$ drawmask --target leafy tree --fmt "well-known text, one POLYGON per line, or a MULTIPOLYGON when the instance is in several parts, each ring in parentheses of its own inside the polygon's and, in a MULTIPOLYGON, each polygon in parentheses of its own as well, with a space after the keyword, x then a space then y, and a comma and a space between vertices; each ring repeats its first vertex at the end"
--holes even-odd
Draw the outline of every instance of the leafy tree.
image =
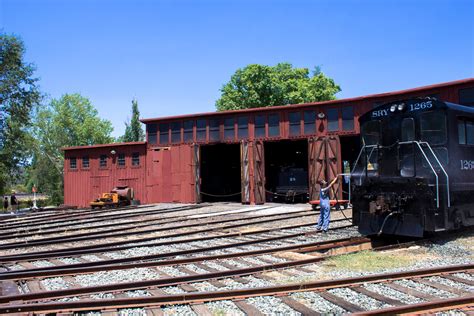
POLYGON ((132 102, 132 117, 130 121, 125 123, 126 127, 124 135, 118 140, 125 142, 130 142, 143 141, 145 137, 144 131, 143 131, 141 122, 139 120, 140 113, 139 113, 137 100, 136 102, 135 98, 132 102))
POLYGON ((34 128, 34 134, 36 141, 35 153, 33 158, 32 165, 29 171, 29 181, 28 186, 31 187, 34 183, 44 193, 50 195, 53 201, 57 203, 61 202, 63 197, 63 187, 62 183, 63 177, 63 155, 61 147, 101 144, 113 142, 113 138, 110 135, 113 129, 110 121, 106 120, 100 119, 97 111, 88 99, 78 94, 66 94, 57 100, 53 99, 49 105, 39 110, 36 114, 34 128))
POLYGON ((220 111, 273 106, 278 105, 297 104, 301 103, 322 101, 335 99, 335 94, 340 91, 340 88, 333 80, 322 73, 319 67, 315 68, 311 77, 307 68, 295 68, 289 63, 280 63, 275 66, 270 66, 254 64, 249 65, 242 69, 238 69, 231 77, 230 81, 221 88, 221 97, 216 102, 216 108, 220 111))
POLYGON ((28 132, 31 122, 30 114, 33 108, 41 102, 41 96, 37 84, 38 79, 34 77, 35 67, 31 64, 24 61, 25 48, 23 42, 17 37, 0 32, 0 194, 4 193, 7 186, 15 183, 21 175, 30 157, 31 153, 30 149, 32 140, 28 132))

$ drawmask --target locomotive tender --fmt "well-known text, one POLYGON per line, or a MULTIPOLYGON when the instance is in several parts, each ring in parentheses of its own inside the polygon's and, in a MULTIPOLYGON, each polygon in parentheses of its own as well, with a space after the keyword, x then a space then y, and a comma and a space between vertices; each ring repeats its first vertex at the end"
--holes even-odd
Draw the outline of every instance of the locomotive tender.
POLYGON ((377 107, 360 117, 361 135, 361 149, 351 174, 351 189, 353 209, 353 221, 363 235, 385 234, 390 235, 421 237, 425 234, 456 229, 461 227, 474 225, 474 108, 441 101, 431 98, 423 98, 388 103, 377 107))

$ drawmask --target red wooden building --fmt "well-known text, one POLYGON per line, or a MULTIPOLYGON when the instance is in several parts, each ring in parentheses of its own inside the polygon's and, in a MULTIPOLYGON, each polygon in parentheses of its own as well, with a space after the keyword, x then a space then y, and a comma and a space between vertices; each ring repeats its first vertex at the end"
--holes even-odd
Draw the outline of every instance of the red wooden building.
POLYGON ((81 146, 65 148, 64 183, 64 200, 67 205, 87 206, 91 200, 96 198, 103 192, 108 192, 116 186, 121 185, 126 185, 134 188, 135 198, 146 202, 146 187, 144 181, 146 174, 146 142, 137 142, 135 143, 121 143, 90 146, 81 146))
MULTIPOLYGON (((350 170, 360 148, 358 117, 381 103, 409 98, 430 96, 446 101, 474 106, 474 78, 462 80, 406 90, 347 99, 313 103, 233 111, 216 112, 170 117, 145 119, 141 120, 146 126, 147 142, 113 144, 65 148, 64 187, 66 204, 85 206, 102 192, 107 192, 117 185, 129 185, 134 189, 136 198, 143 203, 170 202, 197 203, 203 201, 238 201, 261 204, 276 197, 275 192, 280 177, 284 170, 299 170, 300 174, 306 174, 308 192, 311 198, 315 198, 319 189, 317 183, 318 179, 328 179, 339 173, 350 170)), ((345 188, 342 182, 336 190, 341 197, 345 188)))

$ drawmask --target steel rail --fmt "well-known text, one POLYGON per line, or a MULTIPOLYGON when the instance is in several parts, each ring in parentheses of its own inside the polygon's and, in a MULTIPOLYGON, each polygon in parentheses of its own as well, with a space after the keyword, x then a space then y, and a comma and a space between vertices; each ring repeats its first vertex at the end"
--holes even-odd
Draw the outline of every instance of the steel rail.
POLYGON ((58 216, 62 217, 67 214, 73 214, 85 212, 89 210, 83 209, 61 209, 63 210, 52 211, 54 212, 47 211, 39 213, 41 211, 33 212, 29 212, 19 213, 15 214, 15 217, 6 219, 2 219, 0 222, 0 229, 11 224, 20 223, 31 220, 35 220, 49 218, 54 218, 58 216))
MULTIPOLYGON (((264 265, 221 271, 190 275, 182 276, 170 277, 141 281, 93 286, 87 287, 72 288, 59 290, 12 295, 0 296, 0 304, 16 301, 40 300, 66 297, 98 293, 143 289, 151 287, 163 287, 208 280, 249 275, 262 272, 312 264, 323 261, 337 255, 324 255, 322 256, 284 262, 274 263, 264 265)), ((347 252, 347 253, 356 252, 357 250, 347 252)))
MULTIPOLYGON (((382 274, 375 274, 361 277, 347 278, 314 282, 292 284, 254 288, 249 288, 224 291, 188 293, 148 297, 122 298, 98 300, 83 300, 70 302, 38 303, 15 304, 14 301, 21 300, 31 300, 31 297, 52 298, 45 295, 53 292, 32 293, 20 295, 13 295, 0 297, 0 302, 4 303, 13 302, 9 305, 0 305, 0 313, 43 312, 94 310, 102 308, 129 308, 150 306, 199 303, 220 300, 242 299, 252 297, 272 295, 283 295, 296 292, 324 290, 384 281, 390 281, 418 277, 424 277, 469 271, 474 270, 474 264, 450 266, 382 274)), ((126 283, 94 287, 101 292, 107 292, 126 289, 139 289, 154 286, 175 285, 178 278, 185 282, 204 275, 201 275, 135 282, 133 287, 126 283)), ((238 275, 247 274, 258 271, 261 266, 231 271, 238 275)), ((229 270, 223 272, 204 274, 209 278, 217 278, 228 277, 229 270)), ((71 295, 82 294, 83 288, 55 291, 61 298, 65 292, 76 292, 71 295)), ((465 297, 471 302, 472 296, 465 297)), ((310 261, 309 258, 298 262, 310 261)), ((283 264, 275 264, 274 266, 283 266, 283 264)))
POLYGON ((474 294, 463 296, 454 298, 442 299, 419 303, 386 308, 368 311, 360 312, 353 313, 352 315, 395 315, 417 313, 423 312, 421 313, 425 314, 432 313, 449 310, 450 309, 456 309, 474 305, 474 294))
MULTIPOLYGON (((85 233, 76 235, 80 237, 66 237, 62 236, 22 242, 1 244, 0 246, 0 250, 16 249, 21 248, 27 248, 37 246, 41 246, 62 243, 74 242, 92 240, 100 238, 112 238, 133 235, 141 235, 166 231, 212 224, 219 224, 257 218, 262 218, 260 214, 255 216, 250 216, 243 219, 237 219, 233 218, 229 219, 222 219, 213 221, 201 222, 191 224, 170 226, 168 227, 161 227, 136 231, 122 232, 117 233, 91 234, 85 233)), ((268 219, 261 222, 267 221, 284 220, 300 217, 314 216, 314 211, 309 210, 300 212, 292 213, 292 215, 278 214, 268 215, 268 217, 276 217, 273 219, 268 219)), ((128 240, 127 243, 136 242, 128 240)), ((240 226, 252 225, 252 223, 240 226)), ((257 221, 254 223, 261 223, 257 221)))
MULTIPOLYGON (((228 237, 252 235, 268 232, 310 226, 315 225, 311 223, 283 226, 276 228, 269 228, 246 232, 238 232, 225 234, 191 238, 180 240, 173 240, 149 243, 143 244, 138 242, 153 241, 158 237, 149 237, 138 240, 130 241, 122 241, 111 243, 85 246, 66 249, 52 250, 40 252, 16 254, 4 256, 0 257, 0 263, 18 262, 28 260, 48 259, 62 257, 79 256, 84 254, 109 252, 141 247, 158 246, 166 245, 190 241, 201 241, 217 238, 224 238, 228 237)), ((228 225, 224 227, 212 228, 206 228, 198 230, 185 232, 179 232, 160 236, 159 239, 187 236, 240 227, 247 225, 243 224, 238 224, 228 225)), ((346 221, 346 219, 338 219, 332 221, 332 223, 346 221)), ((268 222, 272 220, 263 220, 256 223, 268 222)), ((349 227, 354 226, 351 224, 344 227, 349 227)))
MULTIPOLYGON (((185 210, 198 208, 200 206, 187 206, 185 207, 181 207, 169 209, 153 209, 143 210, 136 212, 118 213, 105 216, 103 215, 96 215, 88 216, 90 215, 70 216, 67 219, 59 221, 55 225, 53 221, 49 221, 33 224, 26 223, 23 225, 14 225, 7 229, 2 229, 4 235, 11 236, 15 234, 25 234, 31 232, 56 229, 64 227, 71 227, 94 223, 101 223, 105 220, 117 220, 136 217, 158 214, 157 215, 173 212, 178 212, 182 209, 185 210)), ((14 239, 17 236, 13 236, 14 239)))
POLYGON ((70 217, 72 215, 76 215, 80 216, 86 214, 91 215, 89 214, 110 213, 125 210, 146 208, 151 206, 142 205, 144 206, 129 206, 111 209, 95 210, 87 209, 83 209, 63 210, 59 213, 45 214, 33 214, 29 213, 17 214, 16 218, 11 218, 9 222, 0 224, 0 228, 5 228, 5 226, 9 226, 21 223, 33 224, 37 222, 44 222, 45 219, 61 219, 70 217), (6 223, 8 225, 2 225, 6 223))
MULTIPOLYGON (((64 209, 62 210, 57 210, 53 211, 45 210, 41 211, 37 210, 29 211, 15 214, 11 217, 4 217, 0 218, 0 227, 4 225, 6 223, 16 221, 21 221, 27 219, 35 219, 42 218, 51 217, 55 215, 63 215, 65 211, 64 209)), ((76 209, 71 209, 70 211, 71 213, 79 211, 76 209)))
POLYGON ((11 229, 16 226, 25 227, 28 225, 39 223, 46 223, 50 222, 55 219, 61 219, 79 214, 83 211, 81 210, 77 210, 69 212, 63 212, 56 214, 46 214, 43 216, 31 216, 26 213, 18 213, 14 214, 9 218, 4 220, 0 225, 0 229, 4 230, 7 229, 11 229))
MULTIPOLYGON (((5 249, 2 247, 9 247, 6 249, 10 249, 10 247, 19 246, 26 244, 31 245, 37 243, 47 242, 52 241, 59 241, 64 242, 77 241, 73 239, 87 236, 92 236, 96 235, 100 237, 104 236, 108 236, 112 233, 118 231, 131 230, 142 226, 137 226, 129 228, 123 228, 104 230, 96 232, 89 232, 64 236, 53 237, 37 239, 29 241, 29 240, 17 242, 10 243, 0 244, 0 249, 5 249)), ((224 220, 210 220, 208 221, 204 219, 200 218, 194 219, 184 219, 187 221, 200 221, 199 225, 207 224, 211 224, 231 221, 235 221, 235 218, 231 219, 228 218, 224 220)), ((157 229, 137 231, 133 232, 133 234, 141 233, 145 233, 164 230, 174 229, 180 227, 191 227, 196 224, 190 225, 192 226, 186 225, 165 227, 157 229)), ((278 214, 260 215, 251 216, 236 220, 243 220, 255 218, 270 217, 274 217, 286 215, 283 213, 278 214)), ((304 210, 306 211, 295 212, 290 214, 301 214, 308 213, 315 214, 310 210, 304 210)), ((174 219, 168 223, 182 222, 182 219, 174 219)), ((158 223, 154 225, 168 224, 167 222, 163 223, 158 223)), ((144 225, 143 227, 149 226, 153 226, 154 224, 149 225, 144 225)), ((114 233, 111 237, 117 237, 114 233)), ((83 239, 79 239, 78 241, 83 241, 83 239)))
MULTIPOLYGON (((41 235, 41 236, 65 233, 78 231, 100 229, 109 227, 120 226, 133 225, 139 223, 146 223, 162 221, 179 218, 184 221, 186 215, 174 215, 176 216, 161 217, 149 219, 135 220, 131 220, 120 222, 116 222, 93 226, 81 227, 74 227, 77 226, 97 222, 104 222, 104 219, 87 221, 74 224, 63 224, 56 227, 52 227, 45 229, 41 227, 33 227, 30 229, 17 232, 16 234, 11 231, 5 232, 0 234, 0 238, 4 240, 26 238, 41 235), (66 228, 58 229, 60 227, 64 227, 66 228)), ((195 209, 193 208, 185 208, 187 209, 182 209, 183 211, 195 209)), ((119 216, 111 220, 121 219, 122 217, 119 216)), ((139 217, 144 215, 140 214, 132 217, 139 217)), ((182 210, 181 209, 174 211, 174 212, 178 212, 182 210)), ((155 215, 153 214, 144 214, 147 215, 155 215)), ((155 213, 159 215, 163 213, 155 213)), ((140 227, 144 227, 147 225, 143 225, 140 227)), ((130 217, 129 215, 124 218, 130 217)))
MULTIPOLYGON (((281 246, 263 249, 226 254, 195 257, 187 258, 156 261, 148 261, 173 257, 229 248, 234 248, 259 243, 263 243, 305 235, 305 233, 298 233, 290 235, 279 236, 263 239, 244 241, 236 243, 214 246, 203 249, 194 249, 171 252, 165 254, 131 257, 120 259, 115 259, 84 263, 21 270, 9 271, 0 273, 0 280, 14 280, 30 278, 46 277, 103 271, 128 269, 139 267, 162 266, 186 263, 246 256, 294 250, 317 251, 338 247, 370 242, 371 240, 367 238, 348 238, 295 245, 281 246)), ((346 226, 339 229, 348 227, 346 226)))
MULTIPOLYGON (((136 239, 132 241, 128 240, 114 242, 103 244, 97 244, 65 249, 59 249, 36 252, 23 253, 1 256, 0 259, 0 263, 16 262, 25 260, 55 258, 61 257, 76 256, 93 253, 114 251, 132 248, 171 244, 177 242, 176 240, 172 241, 156 242, 143 244, 143 242, 152 241, 156 241, 156 239, 179 237, 199 234, 213 232, 245 226, 270 222, 274 220, 272 218, 244 223, 234 224, 218 227, 210 227, 184 232, 179 232, 158 236, 136 239)), ((249 232, 235 232, 242 235, 247 235, 265 232, 266 231, 277 231, 283 229, 288 229, 314 225, 314 223, 312 223, 283 226, 276 228, 270 228, 249 232)), ((209 236, 213 238, 225 237, 226 234, 222 235, 209 236)), ((332 222, 339 222, 344 221, 347 219, 339 219, 332 222)), ((354 225, 351 224, 346 226, 349 227, 354 225)))
POLYGON ((53 218, 57 216, 62 216, 66 214, 72 214, 80 212, 89 211, 85 209, 79 209, 71 207, 69 208, 47 208, 45 209, 41 208, 34 210, 30 209, 26 211, 22 211, 12 214, 8 217, 0 217, 0 229, 6 224, 7 226, 11 224, 24 222, 30 220, 34 220, 48 218, 53 218))
MULTIPOLYGON (((58 229, 58 227, 44 229, 40 227, 34 227, 30 229, 16 232, 11 231, 0 233, 0 237, 2 240, 15 239, 26 238, 39 235, 43 236, 48 235, 65 233, 77 231, 99 229, 110 227, 119 226, 133 225, 138 223, 162 221, 168 219, 182 217, 177 215, 177 216, 164 217, 145 220, 133 220, 121 222, 117 222, 104 224, 100 225, 83 227, 75 227, 86 223, 78 223, 75 225, 64 224, 59 226, 67 228, 58 229)), ((98 222, 102 222, 105 220, 101 220, 98 222)))
MULTIPOLYGON (((91 229, 95 229, 118 226, 121 225, 132 225, 137 223, 141 223, 163 221, 174 219, 191 220, 202 220, 205 218, 188 218, 193 215, 176 215, 172 216, 157 217, 150 219, 131 220, 117 223, 116 222, 87 227, 73 227, 80 225, 96 222, 102 223, 104 220, 90 220, 71 225, 69 224, 63 224, 50 227, 46 229, 42 227, 34 227, 27 230, 22 230, 23 234, 15 234, 11 231, 0 233, 0 238, 5 239, 23 238, 40 235, 45 235, 70 232, 91 229), (60 227, 67 227, 63 229, 56 229, 60 227)), ((166 208, 171 211, 161 212, 166 209, 159 209, 156 213, 144 214, 147 215, 162 214, 178 212, 195 209, 196 208, 202 208, 203 206, 189 206, 185 206, 174 208, 166 208)), ((209 212, 207 218, 222 216, 234 215, 237 213, 230 214, 221 214, 217 212, 214 214, 209 212)), ((250 209, 238 213, 239 214, 248 213, 256 210, 254 209, 250 209)), ((112 220, 121 219, 121 215, 113 218, 112 220)), ((270 207, 262 208, 263 209, 273 208, 274 206, 270 207)))
MULTIPOLYGON (((161 214, 173 212, 178 211, 182 209, 184 210, 200 208, 205 207, 201 205, 191 205, 187 206, 182 206, 170 208, 161 209, 161 208, 156 209, 144 210, 139 211, 130 213, 116 213, 120 211, 114 210, 114 214, 106 214, 90 216, 90 214, 81 215, 75 216, 70 216, 66 215, 67 219, 65 220, 57 221, 52 223, 63 223, 62 225, 50 226, 55 228, 73 225, 80 225, 86 223, 101 222, 105 219, 119 219, 123 218, 136 217, 144 215, 157 214, 161 214), (80 222, 76 221, 80 220, 80 222)), ((32 223, 21 223, 24 225, 11 225, 10 230, 14 229, 17 230, 18 228, 29 227, 32 223)), ((51 221, 43 221, 42 223, 33 223, 37 225, 47 224, 51 224, 51 221)), ((4 231, 6 228, 3 228, 4 231)))
MULTIPOLYGON (((101 233, 117 231, 122 231, 125 229, 134 229, 138 228, 172 223, 176 222, 196 220, 202 220, 205 218, 189 218, 190 215, 173 215, 175 216, 170 216, 147 219, 134 220, 116 223, 117 222, 87 227, 81 227, 69 228, 72 226, 68 224, 59 225, 68 228, 52 230, 48 229, 45 229, 38 227, 28 230, 28 233, 19 234, 13 235, 11 231, 0 233, 0 238, 4 240, 10 239, 23 238, 40 235, 47 235, 64 233, 77 231, 90 230, 109 227, 131 225, 136 224, 147 223, 149 224, 137 225, 130 228, 126 227, 106 230, 102 230, 99 232, 92 232, 89 234, 97 233, 101 233)), ((212 213, 206 218, 213 218, 222 216, 237 215, 235 214, 220 214, 212 215, 212 213)), ((239 214, 255 211, 254 209, 249 209, 251 210, 239 212, 239 214)), ((191 208, 185 207, 182 211, 190 210, 196 208, 192 206, 191 208)), ((64 237, 77 236, 77 235, 64 235, 64 237)), ((169 212, 160 212, 156 214, 164 214, 169 212)), ((172 212, 178 212, 182 210, 179 209, 172 212)), ((85 224, 83 223, 78 223, 77 225, 85 224)), ((147 215, 154 215, 152 214, 144 214, 147 215)), ((104 222, 101 220, 97 222, 104 222)), ((86 236, 88 233, 84 233, 86 236)), ((114 220, 118 218, 117 216, 114 220)))

